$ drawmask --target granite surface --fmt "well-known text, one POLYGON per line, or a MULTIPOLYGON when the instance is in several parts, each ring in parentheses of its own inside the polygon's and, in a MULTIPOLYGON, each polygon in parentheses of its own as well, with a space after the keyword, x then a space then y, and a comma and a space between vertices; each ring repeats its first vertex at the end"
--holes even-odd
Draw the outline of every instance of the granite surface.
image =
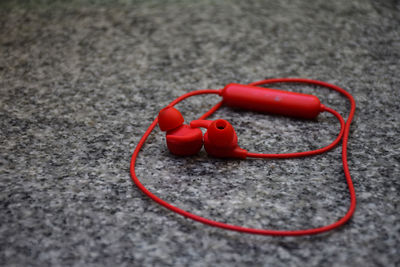
MULTIPOLYGON (((400 266, 400 261, 400 114, 400 1, 324 1, 258 1, 0 1, 0 266, 348 266, 400 266), (295 237, 254 236, 217 229, 186 219, 161 207, 142 194, 130 180, 129 163, 134 147, 159 110, 177 96, 195 89, 220 88, 230 82, 246 83, 270 77, 299 77, 319 79, 342 86, 355 96, 357 108, 349 143, 349 164, 358 198, 357 209, 351 221, 339 229, 315 236, 295 237)), ((194 157, 178 158, 168 153, 162 133, 157 130, 150 137, 138 159, 137 172, 142 182, 158 196, 199 215, 234 224, 271 229, 301 229, 329 224, 343 216, 350 204, 341 164, 340 146, 328 153, 305 159, 277 160, 218 160, 210 158, 203 152, 194 157)), ((304 121, 223 108, 212 117, 229 119, 236 128, 242 148, 259 152, 284 152, 309 150, 328 144, 340 130, 337 121, 330 114, 321 114, 316 121, 304 121)), ((277 85, 276 87, 315 94, 327 105, 347 116, 349 109, 348 100, 326 89, 300 85, 277 85)), ((214 96, 197 96, 177 105, 189 122, 219 100, 214 96)))

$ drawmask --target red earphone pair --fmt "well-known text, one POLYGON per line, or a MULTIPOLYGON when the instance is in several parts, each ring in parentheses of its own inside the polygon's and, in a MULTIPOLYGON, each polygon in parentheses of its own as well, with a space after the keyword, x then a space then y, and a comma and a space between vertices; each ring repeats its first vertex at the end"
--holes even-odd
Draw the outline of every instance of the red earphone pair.
POLYGON ((355 100, 346 90, 331 84, 314 80, 290 78, 264 80, 247 85, 231 84, 220 90, 199 90, 185 94, 171 102, 168 106, 160 111, 158 116, 143 135, 132 156, 130 170, 133 181, 142 192, 161 205, 181 215, 209 225, 235 231, 265 235, 304 235, 321 233, 339 227, 348 221, 354 213, 356 205, 356 197, 347 162, 347 145, 350 126, 355 110, 355 100), (333 148, 342 140, 342 160, 345 177, 348 185, 350 196, 350 206, 347 213, 338 221, 326 226, 310 229, 289 231, 248 228, 215 221, 201 217, 172 205, 151 193, 138 179, 135 172, 135 163, 140 150, 149 135, 158 123, 162 131, 166 132, 167 146, 171 153, 181 156, 189 156, 198 153, 203 145, 208 154, 214 157, 246 159, 246 157, 261 158, 288 158, 310 156, 326 152, 333 148), (234 129, 228 121, 221 119, 211 121, 205 119, 215 112, 223 104, 228 106, 307 119, 312 119, 316 117, 322 112, 328 112, 334 115, 339 121, 341 125, 341 130, 337 138, 328 146, 310 151, 290 153, 273 154, 251 153, 238 146, 238 138, 234 129), (321 104, 316 96, 260 87, 262 85, 283 82, 302 83, 323 86, 339 92, 348 98, 351 104, 350 114, 346 122, 338 112, 321 104), (213 107, 198 119, 193 121, 188 125, 183 124, 184 120, 182 114, 173 106, 189 97, 202 94, 215 94, 222 96, 223 100, 213 107), (207 132, 203 135, 200 127, 206 128, 207 132))
POLYGON ((162 131, 166 131, 166 138, 168 149, 174 154, 180 156, 190 156, 198 153, 203 145, 203 135, 199 127, 203 127, 207 129, 207 131, 204 135, 204 146, 208 154, 217 157, 246 158, 247 151, 239 147, 237 136, 232 126, 228 121, 221 119, 213 121, 207 120, 198 120, 192 121, 189 126, 183 124, 184 120, 180 112, 173 107, 166 107, 160 111, 158 118, 159 127, 162 131))

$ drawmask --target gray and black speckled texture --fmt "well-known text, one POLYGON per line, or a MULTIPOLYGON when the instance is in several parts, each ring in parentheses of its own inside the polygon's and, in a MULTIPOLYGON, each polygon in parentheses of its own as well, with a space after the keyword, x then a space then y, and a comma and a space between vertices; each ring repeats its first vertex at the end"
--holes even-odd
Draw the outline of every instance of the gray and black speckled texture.
MULTIPOLYGON (((54 1, 1 1, 0 9, 0 266, 365 266, 400 266, 400 130, 400 1, 300 1, 253 1, 246 1, 54 1), (230 82, 246 83, 266 78, 287 76, 319 79, 344 87, 354 95, 358 105, 349 143, 349 163, 358 198, 358 207, 352 220, 340 229, 316 236, 296 237, 253 236, 212 228, 176 215, 151 201, 132 184, 129 173, 130 156, 143 133, 160 109, 176 97, 193 89, 220 88, 230 82)), ((161 132, 155 131, 150 137, 138 159, 137 172, 144 184, 160 197, 197 214, 233 224, 276 229, 300 229, 325 225, 337 220, 347 211, 349 200, 341 164, 340 146, 329 153, 305 159, 277 160, 219 160, 208 158, 204 152, 194 157, 180 158, 169 155, 161 132)), ((213 118, 221 117, 230 120, 237 130, 241 146, 251 151, 268 152, 301 151, 327 145, 340 130, 337 121, 330 114, 321 114, 317 121, 304 121, 222 108, 213 118)), ((327 105, 347 114, 349 105, 345 98, 326 89, 295 85, 278 87, 316 94, 327 105)), ((178 106, 189 122, 219 100, 211 96, 192 97, 178 106)))

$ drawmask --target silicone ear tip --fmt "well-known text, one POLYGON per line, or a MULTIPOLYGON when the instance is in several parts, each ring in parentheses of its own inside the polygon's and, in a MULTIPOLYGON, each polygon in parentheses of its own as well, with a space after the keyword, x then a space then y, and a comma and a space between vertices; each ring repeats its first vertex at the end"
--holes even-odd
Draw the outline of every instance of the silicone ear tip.
POLYGON ((158 119, 158 123, 161 130, 162 131, 168 131, 176 128, 180 126, 184 123, 184 119, 182 115, 176 108, 172 107, 166 107, 159 112, 158 119))
POLYGON ((234 142, 235 134, 234 130, 232 126, 228 121, 221 119, 212 122, 207 131, 209 140, 216 146, 219 147, 228 147, 236 145, 234 142))

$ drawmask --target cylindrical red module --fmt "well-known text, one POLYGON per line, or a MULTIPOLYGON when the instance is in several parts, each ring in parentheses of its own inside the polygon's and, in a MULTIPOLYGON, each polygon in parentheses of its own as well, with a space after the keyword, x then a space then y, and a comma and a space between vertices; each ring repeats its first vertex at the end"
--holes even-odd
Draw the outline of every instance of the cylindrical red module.
POLYGON ((299 93, 261 87, 233 83, 226 85, 222 92, 221 96, 223 97, 223 103, 229 106, 241 108, 256 111, 276 114, 288 116, 298 117, 306 119, 312 119, 318 116, 318 115, 322 110, 322 106, 319 99, 313 95, 299 93))

